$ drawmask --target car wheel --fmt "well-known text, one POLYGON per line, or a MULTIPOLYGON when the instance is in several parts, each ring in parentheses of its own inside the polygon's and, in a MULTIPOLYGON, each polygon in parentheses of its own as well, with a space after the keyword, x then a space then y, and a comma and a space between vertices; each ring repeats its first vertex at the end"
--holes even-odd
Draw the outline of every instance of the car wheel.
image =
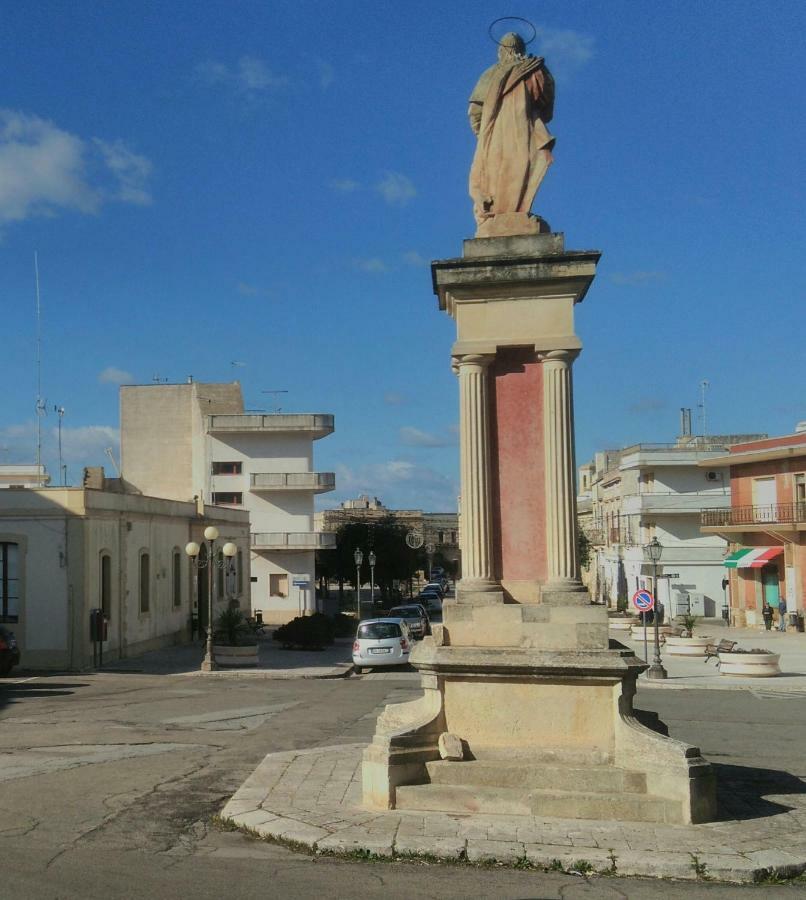
POLYGON ((361 675, 365 672, 365 668, 361 666, 354 665, 354 670, 355 674, 360 675, 361 675))

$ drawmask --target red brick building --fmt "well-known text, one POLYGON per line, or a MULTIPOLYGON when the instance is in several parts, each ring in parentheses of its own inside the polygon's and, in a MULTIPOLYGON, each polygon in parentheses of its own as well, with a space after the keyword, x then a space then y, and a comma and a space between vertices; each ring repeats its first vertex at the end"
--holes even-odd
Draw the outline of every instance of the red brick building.
POLYGON ((740 627, 762 625, 764 606, 772 608, 775 625, 779 620, 778 606, 782 596, 786 601, 787 615, 796 612, 803 616, 806 594, 806 423, 802 423, 795 434, 733 445, 724 457, 702 461, 701 466, 729 465, 730 469, 731 505, 730 509, 705 509, 702 514, 702 532, 721 534, 729 543, 729 551, 725 561, 726 573, 729 583, 730 622, 740 627))

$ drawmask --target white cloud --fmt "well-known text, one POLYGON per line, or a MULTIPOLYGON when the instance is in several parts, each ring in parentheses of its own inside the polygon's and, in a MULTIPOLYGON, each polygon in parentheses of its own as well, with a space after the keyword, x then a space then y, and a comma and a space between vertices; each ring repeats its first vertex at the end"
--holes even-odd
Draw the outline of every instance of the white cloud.
POLYGON ((459 487, 455 481, 437 470, 400 459, 379 463, 373 463, 357 468, 341 465, 336 467, 337 484, 340 496, 332 499, 354 497, 362 493, 379 497, 389 508, 419 508, 428 511, 454 511, 459 487))
POLYGON ((340 179, 334 179, 329 182, 329 185, 331 189, 339 193, 350 193, 358 190, 361 186, 358 181, 348 178, 342 178, 340 179))
POLYGON ((404 253, 403 258, 407 265, 415 267, 420 267, 429 265, 429 261, 418 252, 413 250, 404 253))
POLYGON ((270 290, 249 282, 239 281, 236 286, 236 289, 239 294, 245 297, 255 298, 262 297, 268 297, 272 294, 270 290))
MULTIPOLYGON (((115 451, 119 443, 119 430, 110 426, 96 425, 73 427, 62 427, 62 440, 63 456, 65 463, 74 463, 82 466, 100 464, 105 458, 104 449, 111 446, 115 451)), ((50 433, 51 443, 57 438, 57 429, 53 428, 50 433)))
POLYGON ((216 61, 208 61, 197 66, 196 73, 201 79, 209 84, 226 86, 246 96, 254 98, 287 85, 289 81, 287 77, 274 74, 262 59, 257 57, 244 55, 232 66, 216 61))
POLYGON ((389 391, 384 394, 383 399, 385 404, 392 406, 402 405, 408 402, 406 397, 401 393, 393 391, 389 391))
MULTIPOLYGON (((86 466, 110 464, 104 452, 110 446, 117 457, 119 444, 119 429, 105 425, 93 425, 72 427, 62 424, 62 458, 64 464, 79 468, 86 466)), ((4 462, 33 463, 36 457, 37 426, 35 420, 24 423, 0 427, 0 446, 8 450, 4 462)), ((41 420, 42 442, 42 458, 53 479, 52 484, 59 484, 58 429, 53 423, 53 415, 47 415, 41 420)), ((72 472, 71 480, 75 483, 79 478, 79 473, 72 472)))
POLYGON ((377 257, 371 257, 373 258, 359 259, 354 260, 354 266, 361 271, 378 274, 386 273, 390 271, 388 265, 381 259, 377 257))
POLYGON ((549 69, 556 74, 567 75, 582 67, 592 58, 594 50, 594 37, 570 29, 557 29, 538 27, 537 32, 535 50, 536 55, 545 57, 549 69))
POLYGON ((120 140, 108 142, 96 138, 88 141, 36 116, 3 108, 0 112, 0 222, 20 221, 35 216, 54 216, 58 211, 70 210, 88 214, 96 214, 105 203, 112 200, 140 205, 152 202, 147 184, 152 164, 144 157, 133 152, 120 140))
POLYGON ((455 434, 441 435, 424 431, 412 426, 407 426, 399 428, 399 436, 402 443, 407 446, 424 447, 443 447, 450 446, 456 443, 455 434))
POLYGON ((127 371, 113 366, 109 366, 100 372, 98 376, 98 381, 102 383, 106 383, 119 385, 124 384, 130 384, 134 382, 134 376, 127 371))
POLYGON ((639 287, 663 281, 666 277, 666 273, 661 271, 646 271, 638 270, 638 271, 623 273, 618 272, 614 273, 610 276, 610 280, 615 284, 621 286, 639 287))
POLYGON ((403 174, 395 172, 386 172, 380 181, 375 185, 375 189, 388 204, 402 206, 407 204, 416 196, 417 192, 412 180, 403 174))

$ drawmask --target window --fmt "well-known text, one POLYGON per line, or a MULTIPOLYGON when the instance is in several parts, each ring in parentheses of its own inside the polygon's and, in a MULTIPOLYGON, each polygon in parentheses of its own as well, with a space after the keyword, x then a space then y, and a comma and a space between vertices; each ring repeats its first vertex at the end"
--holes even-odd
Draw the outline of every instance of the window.
POLYGON ((181 606, 182 598, 182 592, 181 588, 182 580, 182 575, 181 554, 178 550, 174 550, 172 560, 172 586, 173 606, 177 607, 181 606))
POLYGON ((269 579, 269 584, 270 596, 286 597, 288 594, 288 574, 270 574, 269 579))
POLYGON ((243 505, 243 496, 241 492, 213 492, 212 497, 213 505, 243 505))
POLYGON ((0 622, 14 623, 19 621, 19 597, 18 544, 10 542, 0 542, 0 622))
POLYGON ((212 475, 238 475, 242 474, 242 463, 239 461, 214 461, 212 464, 212 475))
POLYGON ((806 473, 796 473, 794 476, 794 498, 796 506, 795 511, 796 521, 801 522, 806 520, 806 473))
POLYGON ((111 616, 111 556, 107 553, 102 553, 100 559, 100 608, 105 619, 109 620, 111 616))
POLYGON ((140 558, 139 587, 139 595, 140 613, 148 613, 150 604, 150 555, 146 552, 142 552, 140 558))

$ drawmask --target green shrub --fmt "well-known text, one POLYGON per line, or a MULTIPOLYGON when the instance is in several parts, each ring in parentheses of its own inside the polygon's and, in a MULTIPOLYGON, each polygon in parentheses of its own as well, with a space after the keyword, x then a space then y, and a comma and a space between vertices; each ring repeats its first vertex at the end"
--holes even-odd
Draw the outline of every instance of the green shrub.
POLYGON ((273 637, 287 648, 298 647, 304 649, 321 649, 333 643, 335 628, 333 620, 321 613, 316 613, 310 616, 297 617, 275 630, 273 637))
POLYGON ((698 617, 690 614, 686 614, 681 617, 683 626, 686 630, 689 637, 693 637, 695 627, 698 621, 698 617))
POLYGON ((236 608, 224 609, 217 618, 214 631, 214 638, 220 643, 230 646, 244 645, 252 642, 250 631, 242 611, 236 608))

